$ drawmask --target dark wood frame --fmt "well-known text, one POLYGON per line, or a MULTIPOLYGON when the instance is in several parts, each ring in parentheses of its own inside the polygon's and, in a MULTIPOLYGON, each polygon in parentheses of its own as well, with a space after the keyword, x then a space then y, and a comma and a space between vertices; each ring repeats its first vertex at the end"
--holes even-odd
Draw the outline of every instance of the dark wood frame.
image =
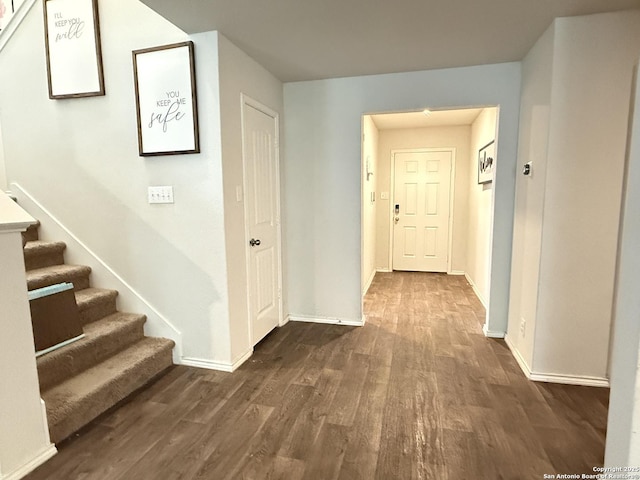
MULTIPOLYGON (((195 69, 194 43, 191 41, 177 43, 132 51, 136 104, 137 124, 138 136, 139 156, 145 156, 175 155, 200 153, 197 100, 196 76, 195 69), (138 57, 145 54, 174 49, 187 47, 189 58, 189 73, 190 79, 189 84, 191 91, 191 101, 190 105, 193 128, 193 142, 194 148, 190 149, 180 149, 157 151, 145 149, 141 117, 140 91, 146 87, 140 84, 139 66, 138 57)), ((166 66, 166 61, 162 63, 166 66)))
POLYGON ((493 140, 479 150, 478 155, 478 184, 482 184, 491 183, 493 180, 493 174, 495 171, 496 154, 495 147, 495 140, 493 140), (494 145, 493 153, 494 152, 492 161, 491 170, 491 174, 490 178, 486 179, 481 179, 481 165, 486 157, 487 150, 490 146, 494 145))
POLYGON ((86 37, 91 38, 95 41, 95 59, 98 81, 97 89, 90 88, 85 91, 61 94, 55 94, 53 91, 51 64, 56 59, 52 59, 50 48, 50 33, 48 25, 48 5, 52 2, 65 0, 43 0, 44 21, 46 53, 47 75, 48 80, 49 98, 54 99, 76 98, 105 95, 105 89, 102 59, 101 43, 98 6, 97 0, 82 0, 91 3, 93 15, 93 37, 86 37))

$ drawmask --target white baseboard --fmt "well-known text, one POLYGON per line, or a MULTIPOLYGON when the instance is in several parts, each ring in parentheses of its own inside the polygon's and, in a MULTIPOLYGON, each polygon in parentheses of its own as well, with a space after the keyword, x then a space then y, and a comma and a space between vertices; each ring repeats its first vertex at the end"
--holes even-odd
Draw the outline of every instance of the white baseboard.
POLYGON ((488 307, 488 306, 485 300, 476 285, 468 274, 465 271, 464 275, 467 281, 468 281, 472 288, 475 294, 482 304, 487 311, 488 307))
POLYGON ((527 363, 513 343, 508 335, 505 335, 504 339, 512 354, 521 369, 527 378, 530 379, 531 377, 531 371, 527 363))
POLYGON ((601 377, 580 376, 552 374, 532 373, 529 378, 533 381, 552 383, 594 387, 609 388, 610 384, 609 379, 601 377))
POLYGON ((253 349, 251 349, 233 362, 234 363, 217 362, 209 360, 190 357, 182 357, 180 364, 186 366, 226 372, 230 373, 234 371, 238 368, 251 357, 253 353, 253 349))
POLYGON ((539 382, 554 383, 572 385, 607 388, 610 387, 609 379, 601 377, 582 376, 547 373, 533 372, 518 350, 510 340, 507 334, 505 341, 521 369, 527 378, 533 381, 539 382))
POLYGON ((23 465, 5 475, 0 472, 0 480, 20 480, 41 465, 57 454, 57 450, 54 444, 50 444, 45 447, 32 459, 23 465))
POLYGON ((394 270, 387 268, 376 268, 376 272, 385 273, 390 273, 394 270))
POLYGON ((494 331, 488 330, 486 323, 483 326, 483 332, 486 337, 491 338, 498 338, 500 339, 505 338, 505 332, 503 331, 494 331))
POLYGON ((466 276, 466 273, 463 271, 452 270, 451 272, 448 272, 448 275, 461 276, 466 276))
POLYGON ((11 190, 25 210, 38 219, 46 230, 52 231, 56 240, 65 242, 70 249, 67 255, 72 262, 89 265, 92 269, 92 278, 99 287, 115 289, 119 292, 117 301, 122 310, 138 312, 146 314, 145 333, 152 336, 168 338, 174 341, 173 357, 174 363, 180 363, 183 345, 181 332, 148 301, 139 293, 94 252, 77 237, 58 219, 21 186, 16 183, 10 183, 11 190))
POLYGON ((360 320, 355 320, 343 319, 331 317, 312 316, 300 315, 288 315, 289 321, 296 322, 320 323, 323 324, 332 324, 350 326, 363 326, 365 322, 364 323, 364 318, 360 320))
POLYGON ((288 322, 289 324, 289 316, 284 316, 282 320, 279 322, 278 326, 281 327, 285 326, 288 322))
POLYGON ((372 283, 374 279, 377 272, 374 268, 369 278, 365 284, 363 288, 363 289, 362 295, 365 296, 372 283))

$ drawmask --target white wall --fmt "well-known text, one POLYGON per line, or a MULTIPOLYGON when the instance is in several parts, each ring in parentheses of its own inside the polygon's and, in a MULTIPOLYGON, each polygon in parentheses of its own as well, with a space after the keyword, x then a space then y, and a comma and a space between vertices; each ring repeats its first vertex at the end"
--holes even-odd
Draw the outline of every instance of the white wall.
POLYGON ((544 193, 545 189, 551 103, 555 24, 551 25, 523 60, 522 75, 522 96, 520 114, 520 129, 518 151, 518 170, 522 169, 525 163, 532 162, 532 173, 528 177, 517 172, 513 243, 513 249, 509 314, 508 341, 518 352, 528 369, 532 370, 537 305, 542 232, 544 193), (526 321, 524 336, 520 332, 520 322, 523 317, 526 321))
MULTIPOLYGON (((474 286, 474 290, 485 306, 489 305, 490 295, 490 274, 491 232, 493 207, 492 198, 493 182, 484 184, 478 184, 478 151, 492 141, 500 142, 497 136, 497 127, 498 109, 485 107, 471 126, 470 153, 466 156, 468 176, 466 186, 468 193, 468 223, 466 240, 464 245, 466 249, 465 261, 463 270, 474 286)), ((501 159, 497 157, 495 163, 499 163, 501 159)))
POLYGON ((244 203, 236 200, 236 186, 242 189, 243 179, 241 97, 243 93, 258 101, 279 114, 281 121, 283 109, 283 90, 282 83, 223 36, 218 35, 219 52, 220 94, 222 137, 222 157, 225 215, 225 238, 227 254, 227 271, 231 349, 231 358, 234 363, 253 348, 250 337, 247 299, 246 250, 244 203))
POLYGON ((20 231, 35 221, 4 194, 0 192, 0 263, 2 270, 0 277, 0 310, 2 314, 0 325, 0 362, 3 366, 0 370, 0 460, 0 479, 15 479, 20 478, 56 453, 56 448, 50 443, 45 411, 41 403, 34 347, 26 285, 24 279, 24 261, 20 231))
POLYGON ((0 8, 5 8, 5 12, 0 21, 0 30, 4 29, 8 24, 14 15, 15 11, 23 4, 23 0, 0 0, 0 8))
POLYGON ((365 115, 363 121, 362 172, 362 269, 361 277, 362 294, 365 294, 376 272, 376 255, 377 241, 376 234, 378 205, 389 202, 380 199, 380 193, 378 180, 382 170, 379 165, 378 150, 379 132, 371 116, 365 115), (374 174, 367 177, 367 161, 369 165, 369 171, 374 174), (376 196, 372 202, 372 194, 376 196))
POLYGON ((606 384, 608 373, 609 341, 625 147, 632 69, 640 49, 640 10, 616 13, 557 19, 524 63, 523 80, 522 128, 519 168, 527 161, 534 161, 532 178, 518 178, 514 242, 513 281, 509 339, 534 378, 588 384, 606 384), (524 339, 519 331, 520 321, 524 317, 527 324, 524 339))
MULTIPOLYGON (((467 208, 468 202, 468 180, 469 174, 467 158, 469 157, 470 126, 443 126, 437 127, 398 129, 381 130, 379 139, 380 172, 378 179, 378 190, 390 192, 390 199, 393 188, 391 184, 392 154, 392 150, 427 148, 435 148, 450 147, 455 148, 455 168, 453 218, 452 243, 452 272, 464 272, 466 261, 466 243, 468 216, 467 208)), ((381 200, 377 214, 377 236, 376 267, 382 270, 391 270, 389 259, 390 237, 391 200, 381 200)))
MULTIPOLYGON (((2 137, 2 129, 0 124, 0 191, 3 191, 7 190, 7 186, 6 173, 4 157, 4 149, 2 137)), ((0 117, 1 120, 1 114, 0 117)))
POLYGON ((36 198, 182 332, 185 357, 229 364, 231 357, 226 273, 219 102, 217 34, 194 34, 202 154, 144 158, 138 157, 131 50, 185 40, 188 36, 136 0, 99 3, 106 90, 106 96, 52 101, 48 99, 42 29, 42 8, 33 8, 20 28, 0 54, 0 99, 7 174, 9 182, 18 182, 36 198), (174 205, 148 205, 147 185, 174 185, 174 205))
POLYGON ((360 204, 361 115, 368 113, 477 105, 500 105, 500 137, 498 169, 495 184, 495 212, 490 317, 490 330, 506 332, 511 246, 512 219, 520 86, 520 63, 507 64, 293 83, 285 84, 285 179, 286 225, 289 313, 319 318, 330 317, 358 321, 361 317, 360 289, 361 229, 360 204))
POLYGON ((623 206, 617 266, 614 311, 614 324, 611 357, 611 389, 606 442, 605 465, 609 467, 618 466, 640 466, 640 369, 638 364, 640 343, 640 297, 637 290, 637 280, 640 269, 640 218, 637 207, 640 202, 640 83, 636 82, 632 104, 631 126, 628 142, 623 206))
POLYGON ((540 271, 538 313, 534 367, 536 371, 602 378, 607 377, 610 327, 622 184, 632 70, 640 50, 640 11, 556 19, 551 118, 540 271))

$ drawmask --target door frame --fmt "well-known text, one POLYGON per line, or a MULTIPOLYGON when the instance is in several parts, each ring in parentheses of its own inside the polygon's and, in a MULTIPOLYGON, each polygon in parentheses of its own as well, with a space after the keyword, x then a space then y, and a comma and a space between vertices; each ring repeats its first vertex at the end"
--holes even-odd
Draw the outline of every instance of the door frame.
POLYGON ((398 153, 422 153, 445 152, 451 153, 450 193, 449 196, 449 228, 447 252, 447 275, 452 273, 453 226, 454 210, 455 188, 456 156, 456 147, 425 147, 423 148, 397 149, 391 150, 390 192, 389 211, 389 250, 388 254, 390 271, 394 271, 393 266, 394 232, 394 211, 395 189, 395 172, 396 162, 395 155, 398 153))
POLYGON ((276 224, 277 268, 278 308, 278 328, 286 323, 284 319, 283 291, 282 287, 283 283, 282 236, 281 219, 280 143, 279 114, 265 105, 244 93, 240 94, 242 157, 242 175, 244 226, 245 248, 245 257, 247 307, 247 315, 249 342, 253 350, 253 327, 250 279, 251 252, 247 246, 250 240, 249 230, 247 196, 247 177, 246 172, 247 168, 245 150, 245 115, 244 110, 245 106, 253 108, 272 118, 275 126, 275 178, 276 224))

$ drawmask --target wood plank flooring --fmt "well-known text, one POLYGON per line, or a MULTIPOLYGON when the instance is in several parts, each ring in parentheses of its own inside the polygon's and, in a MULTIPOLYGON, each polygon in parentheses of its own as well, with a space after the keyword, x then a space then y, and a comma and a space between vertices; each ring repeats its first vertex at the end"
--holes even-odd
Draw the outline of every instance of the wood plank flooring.
POLYGON ((484 310, 463 277, 435 274, 397 273, 377 275, 365 299, 366 325, 360 328, 292 322, 270 334, 256 349, 252 358, 233 374, 175 366, 167 374, 59 446, 59 454, 28 476, 27 480, 232 479, 381 479, 427 479, 448 480, 541 479, 545 473, 591 473, 594 466, 602 465, 609 390, 529 382, 523 375, 503 341, 485 338, 481 330, 484 310))

